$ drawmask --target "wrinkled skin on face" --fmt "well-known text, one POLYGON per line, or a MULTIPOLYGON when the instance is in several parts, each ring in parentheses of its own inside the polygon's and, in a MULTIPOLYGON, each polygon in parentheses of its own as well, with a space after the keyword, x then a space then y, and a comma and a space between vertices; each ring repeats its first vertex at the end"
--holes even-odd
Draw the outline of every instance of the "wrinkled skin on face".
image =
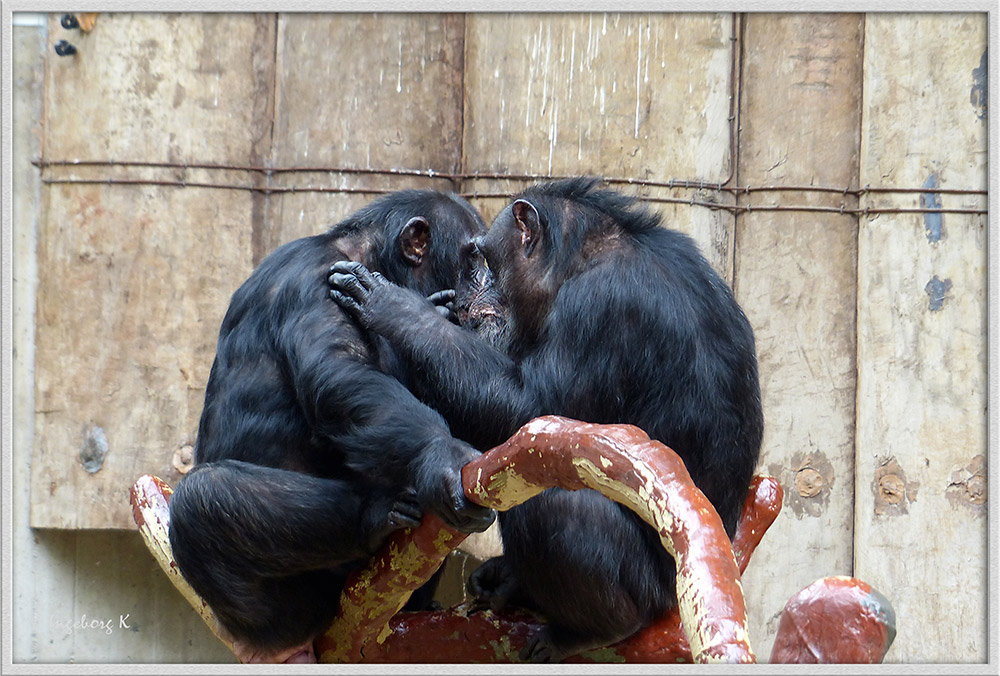
POLYGON ((463 253, 463 266, 456 291, 455 316, 460 325, 473 331, 496 348, 505 352, 509 351, 512 337, 509 307, 502 295, 495 278, 478 246, 478 242, 474 240, 463 253))

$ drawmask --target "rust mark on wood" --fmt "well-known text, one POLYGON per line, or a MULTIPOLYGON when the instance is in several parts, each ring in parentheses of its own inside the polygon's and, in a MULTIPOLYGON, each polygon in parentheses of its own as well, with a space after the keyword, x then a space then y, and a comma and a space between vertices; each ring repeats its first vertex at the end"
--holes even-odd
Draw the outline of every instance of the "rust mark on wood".
POLYGON ((872 486, 875 498, 874 507, 876 516, 895 516, 908 513, 908 504, 915 500, 919 486, 919 482, 907 482, 905 473, 896 459, 891 457, 880 461, 875 473, 872 486))
POLYGON ((194 447, 190 444, 185 444, 176 450, 172 458, 172 466, 182 475, 187 474, 193 466, 194 462, 194 447))
POLYGON ((768 468, 772 474, 780 477, 782 481, 789 489, 784 495, 786 504, 799 519, 807 516, 818 517, 825 513, 829 505, 832 488, 835 481, 835 473, 833 465, 823 453, 816 451, 808 453, 796 453, 791 456, 788 468, 778 464, 773 464, 768 468))
POLYGON ((967 466, 954 470, 951 475, 949 484, 945 493, 947 499, 953 507, 973 508, 977 516, 984 516, 986 512, 985 507, 987 500, 986 460, 984 455, 980 454, 975 456, 967 466))

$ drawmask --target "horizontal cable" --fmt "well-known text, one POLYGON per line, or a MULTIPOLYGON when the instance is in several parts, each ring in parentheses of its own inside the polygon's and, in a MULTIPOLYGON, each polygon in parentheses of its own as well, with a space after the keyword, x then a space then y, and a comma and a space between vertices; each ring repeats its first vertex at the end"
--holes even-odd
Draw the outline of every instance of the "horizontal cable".
MULTIPOLYGON (((727 205, 709 201, 640 195, 636 198, 645 202, 696 206, 737 214, 757 212, 797 212, 830 213, 846 215, 895 214, 911 213, 916 214, 958 214, 979 215, 988 213, 987 209, 965 208, 926 208, 874 207, 856 208, 803 205, 776 205, 772 204, 758 205, 727 205)), ((388 189, 369 188, 308 186, 302 187, 272 187, 200 182, 113 178, 101 179, 90 179, 68 178, 62 179, 42 178, 44 184, 113 185, 142 185, 166 187, 241 190, 269 194, 317 193, 370 194, 378 195, 394 192, 388 189)), ((510 199, 510 193, 465 192, 460 195, 467 199, 510 199)))
MULTIPOLYGON (((506 174, 491 172, 444 172, 431 169, 384 169, 332 166, 302 166, 274 167, 212 163, 192 163, 103 160, 36 160, 32 163, 42 169, 51 167, 130 167, 186 170, 190 169, 251 172, 271 176, 279 174, 312 173, 405 176, 446 179, 454 181, 465 180, 491 180, 542 181, 575 178, 571 175, 536 174, 532 173, 506 174)), ((748 195, 757 192, 812 192, 840 194, 859 197, 866 194, 908 193, 967 195, 988 195, 986 190, 940 188, 936 187, 879 187, 841 188, 829 186, 809 186, 793 185, 729 186, 723 183, 694 180, 655 180, 626 177, 604 176, 603 180, 610 184, 677 189, 706 190, 748 195)), ((352 192, 347 189, 293 188, 270 188, 275 192, 352 192)), ((231 186, 235 189, 262 190, 256 187, 231 186)))

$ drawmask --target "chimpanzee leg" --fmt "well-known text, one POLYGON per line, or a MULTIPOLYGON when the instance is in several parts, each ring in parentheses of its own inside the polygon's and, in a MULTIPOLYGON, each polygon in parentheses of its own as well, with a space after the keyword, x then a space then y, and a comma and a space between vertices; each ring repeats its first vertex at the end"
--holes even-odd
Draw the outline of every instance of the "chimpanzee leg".
POLYGON ((550 624, 525 649, 523 657, 535 662, 554 662, 587 649, 610 644, 626 638, 663 613, 674 603, 674 567, 653 530, 617 504, 592 490, 568 491, 551 488, 535 498, 504 513, 500 518, 506 559, 531 607, 549 618, 550 624))
POLYGON ((170 540, 176 562, 187 581, 212 608, 224 626, 233 636, 263 650, 274 650, 302 644, 316 635, 331 620, 347 571, 366 560, 390 532, 419 523, 420 512, 411 495, 394 496, 371 484, 328 479, 231 460, 197 465, 179 484, 171 500, 170 540))

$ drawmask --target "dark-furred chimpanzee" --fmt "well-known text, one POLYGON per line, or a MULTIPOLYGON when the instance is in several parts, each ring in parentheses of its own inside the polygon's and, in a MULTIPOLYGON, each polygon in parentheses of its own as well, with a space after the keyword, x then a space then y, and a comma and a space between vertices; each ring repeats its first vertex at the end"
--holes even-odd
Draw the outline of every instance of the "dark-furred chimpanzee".
MULTIPOLYGON (((502 211, 476 246, 482 259, 472 281, 488 276, 505 304, 486 326, 506 344, 502 350, 442 319, 424 298, 392 285, 356 264, 336 264, 331 271, 331 295, 366 327, 387 338, 420 377, 416 384, 422 397, 450 421, 453 433, 484 449, 500 443, 531 418, 553 413, 595 423, 630 423, 679 452, 696 483, 715 506, 732 538, 758 456, 763 426, 753 331, 725 282, 716 274, 687 235, 662 227, 658 215, 638 207, 635 200, 598 186, 596 179, 574 179, 530 187, 502 211), (499 329, 508 311, 512 324, 509 336, 499 329)), ((553 488, 500 516, 504 555, 486 562, 471 578, 469 587, 496 607, 510 601, 526 603, 549 618, 549 626, 529 643, 522 656, 535 661, 556 661, 582 650, 626 638, 676 604, 674 566, 654 531, 627 509, 590 490, 571 492, 553 488)))
MULTIPOLYGON (((237 656, 244 661, 314 661, 310 642, 331 621, 347 573, 368 559, 391 531, 416 524, 428 509, 459 530, 483 531, 496 515, 464 499, 460 468, 479 453, 453 437, 444 419, 406 390, 407 370, 382 338, 367 335, 328 298, 327 272, 333 260, 357 260, 423 297, 456 284, 463 246, 486 229, 480 215, 464 200, 452 194, 410 189, 382 197, 322 234, 289 242, 268 255, 233 296, 221 328, 198 431, 193 470, 181 480, 171 502, 170 542, 181 572, 235 638, 237 656)), ((429 602, 434 588, 424 590, 423 601, 429 602)))

